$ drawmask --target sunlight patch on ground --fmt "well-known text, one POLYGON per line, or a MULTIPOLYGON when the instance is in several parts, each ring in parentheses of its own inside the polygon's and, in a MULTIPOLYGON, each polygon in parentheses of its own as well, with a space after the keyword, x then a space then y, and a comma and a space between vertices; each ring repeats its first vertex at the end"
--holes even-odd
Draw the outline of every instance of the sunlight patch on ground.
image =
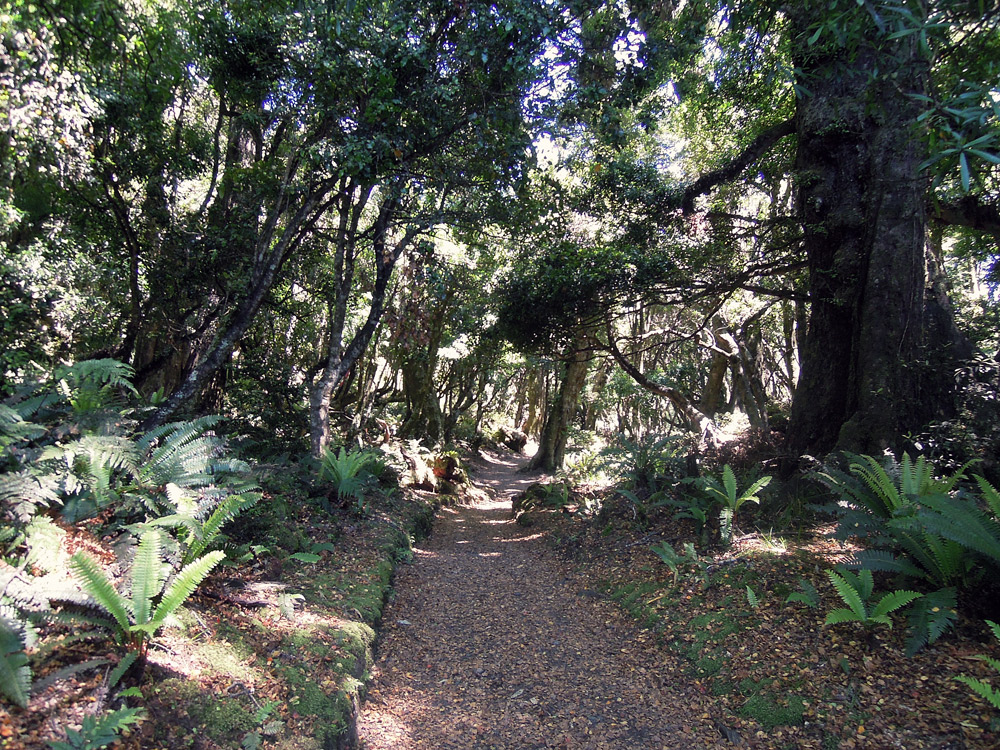
POLYGON ((518 543, 536 540, 544 537, 544 533, 537 533, 529 536, 507 539, 498 537, 494 537, 491 541, 502 543, 518 543))

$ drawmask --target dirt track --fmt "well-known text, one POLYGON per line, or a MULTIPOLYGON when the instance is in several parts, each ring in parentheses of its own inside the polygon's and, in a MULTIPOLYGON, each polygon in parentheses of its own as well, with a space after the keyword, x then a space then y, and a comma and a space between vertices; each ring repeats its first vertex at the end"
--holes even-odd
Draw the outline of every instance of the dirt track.
POLYGON ((498 496, 494 502, 442 510, 433 534, 415 552, 414 563, 401 569, 396 580, 396 597, 386 610, 374 682, 358 724, 363 747, 369 750, 443 750, 557 748, 726 748, 696 687, 686 677, 677 678, 665 662, 665 655, 598 593, 579 589, 568 569, 548 552, 540 533, 512 522, 510 496, 538 478, 516 473, 516 462, 493 457, 475 473, 476 482, 491 486, 498 496))

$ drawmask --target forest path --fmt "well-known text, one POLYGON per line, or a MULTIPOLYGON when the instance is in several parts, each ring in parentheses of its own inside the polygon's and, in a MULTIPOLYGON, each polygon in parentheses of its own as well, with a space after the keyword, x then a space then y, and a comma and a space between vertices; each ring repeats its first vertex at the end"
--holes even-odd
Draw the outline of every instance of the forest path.
POLYGON ((707 713, 698 708, 702 698, 687 678, 671 675, 664 655, 617 608, 595 592, 574 584, 573 572, 551 554, 537 530, 519 527, 511 518, 511 498, 541 476, 517 473, 518 461, 503 457, 487 457, 487 462, 473 469, 476 482, 493 487, 497 500, 441 510, 433 532, 415 552, 413 564, 399 568, 395 584, 396 598, 386 607, 373 683, 357 725, 365 750, 484 750, 550 748, 574 748, 725 748, 707 713))

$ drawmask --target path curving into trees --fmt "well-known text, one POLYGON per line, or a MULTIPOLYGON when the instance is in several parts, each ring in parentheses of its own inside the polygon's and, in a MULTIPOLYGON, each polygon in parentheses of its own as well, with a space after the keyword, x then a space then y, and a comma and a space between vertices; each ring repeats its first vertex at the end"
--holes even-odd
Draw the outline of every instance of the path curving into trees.
POLYGON ((415 551, 414 562, 398 572, 395 598, 386 609, 373 683, 358 723, 362 746, 368 750, 579 748, 726 748, 697 687, 675 669, 664 652, 599 593, 578 586, 570 570, 548 553, 541 534, 513 523, 510 498, 540 476, 516 473, 517 462, 492 457, 476 474, 479 482, 492 487, 498 500, 442 510, 433 534, 415 551))

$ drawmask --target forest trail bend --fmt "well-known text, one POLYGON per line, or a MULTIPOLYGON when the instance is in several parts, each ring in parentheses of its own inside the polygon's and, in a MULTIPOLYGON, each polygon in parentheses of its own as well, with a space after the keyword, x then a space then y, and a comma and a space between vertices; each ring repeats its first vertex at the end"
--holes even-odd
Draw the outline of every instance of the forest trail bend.
POLYGON ((664 653, 638 636, 638 629, 608 601, 574 585, 571 572, 547 551, 540 533, 513 523, 510 498, 540 476, 516 473, 517 461, 492 457, 476 474, 477 482, 493 487, 498 500, 442 510, 432 535, 415 551, 414 563, 398 570, 395 599, 386 608, 373 684, 357 725, 365 750, 518 750, 538 748, 644 749, 725 747, 693 685, 672 673, 664 653))

